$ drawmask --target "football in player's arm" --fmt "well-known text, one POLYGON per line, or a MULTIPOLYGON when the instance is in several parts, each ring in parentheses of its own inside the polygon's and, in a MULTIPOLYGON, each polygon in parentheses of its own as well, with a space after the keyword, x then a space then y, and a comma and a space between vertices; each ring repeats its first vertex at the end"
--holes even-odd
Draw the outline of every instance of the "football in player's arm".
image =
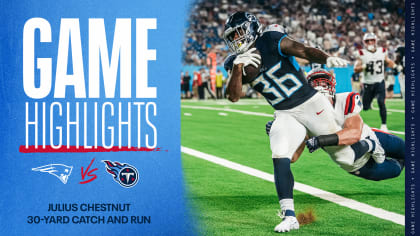
MULTIPOLYGON (((281 51, 283 54, 305 59, 311 62, 322 64, 327 64, 328 67, 335 67, 333 66, 341 67, 346 65, 348 63, 346 61, 340 58, 336 57, 332 57, 327 54, 321 50, 311 47, 305 45, 296 41, 288 36, 281 40, 280 45, 281 51)), ((242 84, 249 83, 252 81, 243 81, 243 71, 245 66, 251 65, 257 67, 256 64, 260 64, 261 56, 255 53, 255 49, 251 47, 251 49, 243 53, 238 55, 234 61, 232 70, 230 74, 229 81, 227 87, 227 97, 230 101, 235 102, 239 100, 241 96, 242 84)), ((234 39, 240 35, 235 34, 234 39)))

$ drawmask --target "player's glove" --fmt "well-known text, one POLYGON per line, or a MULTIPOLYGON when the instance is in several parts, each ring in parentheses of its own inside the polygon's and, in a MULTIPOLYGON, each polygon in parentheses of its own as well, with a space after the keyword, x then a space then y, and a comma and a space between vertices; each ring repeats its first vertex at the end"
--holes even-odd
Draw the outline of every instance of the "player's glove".
POLYGON ((233 62, 234 65, 243 64, 243 75, 246 76, 246 74, 244 68, 249 65, 251 65, 255 67, 256 68, 258 68, 258 66, 261 62, 261 56, 258 54, 253 52, 256 51, 256 48, 252 48, 247 51, 241 54, 237 55, 237 56, 233 62))
POLYGON ((272 125, 274 121, 273 119, 272 121, 268 121, 266 124, 266 134, 269 135, 272 125))
POLYGON ((318 137, 313 137, 311 138, 306 141, 306 145, 309 150, 310 154, 311 153, 318 149, 319 148, 320 148, 319 140, 318 137))
POLYGON ((326 62, 327 67, 346 67, 348 65, 348 61, 340 58, 339 57, 335 57, 332 56, 328 57, 326 61, 327 63, 326 62))

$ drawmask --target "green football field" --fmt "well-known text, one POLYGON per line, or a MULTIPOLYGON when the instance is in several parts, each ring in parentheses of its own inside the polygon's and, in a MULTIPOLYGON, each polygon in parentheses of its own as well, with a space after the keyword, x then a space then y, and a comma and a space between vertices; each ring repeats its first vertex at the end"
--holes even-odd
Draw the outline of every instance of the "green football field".
MULTIPOLYGON (((282 221, 276 214, 279 206, 274 183, 257 177, 198 158, 194 155, 182 153, 182 160, 188 203, 197 222, 198 235, 274 235, 273 227, 282 221)), ((244 99, 232 104, 226 100, 216 101, 181 101, 181 138, 182 146, 252 168, 273 175, 273 169, 268 137, 265 133, 265 123, 272 119, 273 110, 263 99, 244 99)), ((395 215, 400 218, 404 215, 404 172, 397 178, 378 182, 370 181, 351 175, 339 168, 321 149, 311 154, 305 149, 300 159, 292 165, 295 182, 311 186, 385 211, 384 216, 395 215)), ((369 210, 363 211, 353 209, 349 206, 342 206, 338 204, 295 189, 294 196, 296 213, 311 211, 315 214, 315 221, 287 234, 290 235, 404 235, 404 226, 373 214, 369 210)), ((387 100, 388 116, 388 128, 399 136, 404 138, 404 102, 399 99, 387 100)), ((378 128, 380 124, 379 112, 374 101, 373 110, 362 111, 361 115, 366 123, 372 127, 378 128)))

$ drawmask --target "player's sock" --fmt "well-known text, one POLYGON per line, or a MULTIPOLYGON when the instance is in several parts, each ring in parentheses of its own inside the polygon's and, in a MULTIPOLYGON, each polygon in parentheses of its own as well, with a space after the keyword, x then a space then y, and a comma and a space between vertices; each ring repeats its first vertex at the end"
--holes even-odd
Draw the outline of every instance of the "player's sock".
POLYGON ((275 184, 280 204, 281 210, 281 214, 285 216, 295 216, 293 198, 293 192, 294 180, 293 175, 290 168, 290 159, 286 158, 274 158, 273 160, 274 170, 274 174, 275 184))
POLYGON ((273 158, 274 174, 274 176, 275 184, 279 200, 286 199, 293 199, 293 192, 294 180, 293 175, 290 168, 290 159, 286 158, 273 158))
POLYGON ((279 201, 282 214, 284 214, 284 216, 291 216, 295 217, 294 204, 293 199, 282 199, 279 201))
POLYGON ((371 152, 375 149, 376 145, 376 142, 374 140, 370 139, 369 135, 365 140, 361 140, 364 141, 368 144, 369 147, 367 152, 371 152))
POLYGON ((358 159, 368 152, 370 152, 375 149, 375 142, 369 139, 365 139, 367 140, 362 140, 356 143, 351 145, 352 150, 353 149, 356 161, 358 159))

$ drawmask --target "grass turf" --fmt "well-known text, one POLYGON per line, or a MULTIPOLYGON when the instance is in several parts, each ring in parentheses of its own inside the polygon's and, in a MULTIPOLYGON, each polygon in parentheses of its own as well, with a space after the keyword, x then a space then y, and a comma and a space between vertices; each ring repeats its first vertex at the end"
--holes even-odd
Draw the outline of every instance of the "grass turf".
MULTIPOLYGON (((274 184, 188 156, 183 153, 183 162, 186 184, 191 205, 195 208, 196 216, 201 223, 202 234, 217 235, 237 235, 241 234, 254 235, 271 234, 273 227, 281 221, 275 215, 275 209, 279 208, 275 191, 274 184)), ((181 139, 182 145, 270 173, 272 173, 272 164, 268 141, 264 128, 265 124, 271 117, 266 117, 246 115, 236 113, 205 110, 186 108, 182 108, 182 114, 188 113, 188 116, 182 115, 181 139)), ((390 180, 375 182, 369 181, 350 175, 333 163, 325 153, 320 150, 310 155, 306 150, 300 160, 292 165, 295 181, 303 183, 397 213, 404 214, 404 180, 403 176, 390 180)), ((300 192, 295 191, 295 205, 297 212, 301 212, 309 208, 313 209, 318 219, 313 223, 302 227, 298 232, 313 235, 402 235, 405 227, 334 204, 300 192)), ((228 107, 232 109, 245 110, 272 114, 272 109, 267 105, 261 105, 259 100, 249 100, 250 104, 238 105, 215 104, 214 102, 183 102, 182 105, 189 105, 215 107, 228 107)), ((404 131, 404 113, 391 113, 389 117, 388 127, 393 130, 404 131)), ((377 120, 379 116, 378 111, 363 111, 362 116, 366 123, 377 120)), ((403 103, 395 102, 393 109, 404 109, 403 103)))

